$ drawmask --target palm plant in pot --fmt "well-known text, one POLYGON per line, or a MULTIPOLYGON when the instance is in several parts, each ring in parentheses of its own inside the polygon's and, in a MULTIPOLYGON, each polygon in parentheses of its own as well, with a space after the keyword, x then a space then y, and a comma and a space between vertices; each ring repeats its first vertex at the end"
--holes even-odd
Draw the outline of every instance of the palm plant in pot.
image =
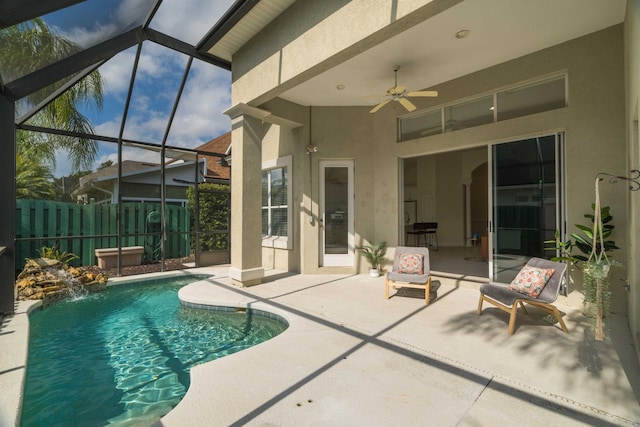
POLYGON ((375 277, 379 277, 382 269, 382 265, 386 252, 387 247, 386 242, 381 242, 375 244, 365 245, 357 247, 358 251, 365 257, 371 266, 370 271, 370 276, 375 277))

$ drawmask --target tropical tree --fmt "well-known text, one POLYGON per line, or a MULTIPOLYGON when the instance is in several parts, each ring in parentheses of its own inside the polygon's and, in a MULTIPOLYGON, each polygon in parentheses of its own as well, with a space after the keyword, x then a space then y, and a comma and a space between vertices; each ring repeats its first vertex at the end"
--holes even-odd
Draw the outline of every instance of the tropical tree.
MULTIPOLYGON (((33 20, 0 30, 0 60, 3 64, 3 79, 8 82, 80 51, 81 47, 53 32, 41 18, 33 20)), ((89 120, 78 109, 83 106, 101 111, 103 103, 102 79, 97 69, 67 90, 28 120, 28 124, 86 134, 93 134, 93 129, 89 120)), ((98 151, 97 143, 91 139, 23 131, 19 130, 17 134, 17 144, 25 146, 21 153, 26 153, 52 169, 55 165, 56 154, 58 150, 67 151, 73 170, 90 169, 98 151)), ((34 106, 45 99, 49 94, 61 87, 66 82, 60 81, 47 88, 29 95, 26 100, 34 106)))
POLYGON ((27 158, 19 153, 16 157, 16 198, 37 199, 53 199, 55 196, 55 191, 53 183, 53 176, 49 168, 36 160, 32 157, 27 158))

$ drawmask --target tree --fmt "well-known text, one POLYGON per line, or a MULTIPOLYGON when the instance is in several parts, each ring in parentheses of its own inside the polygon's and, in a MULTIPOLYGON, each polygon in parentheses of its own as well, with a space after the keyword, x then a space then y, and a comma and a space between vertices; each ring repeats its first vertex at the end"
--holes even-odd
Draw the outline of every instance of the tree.
POLYGON ((18 153, 16 157, 16 198, 39 199, 53 199, 55 196, 55 190, 53 184, 53 177, 49 169, 45 166, 32 158, 28 158, 18 153))
POLYGON ((101 170, 108 167, 112 166, 115 163, 111 160, 107 160, 107 161, 101 163, 97 168, 97 170, 101 170))
MULTIPOLYGON (((40 17, 33 20, 0 30, 0 60, 3 64, 4 81, 11 81, 80 51, 81 47, 52 32, 40 17)), ((28 120, 28 124, 88 134, 94 134, 90 121, 78 109, 83 105, 101 111, 103 103, 102 79, 97 69, 67 90, 28 120)), ((56 151, 61 150, 67 151, 73 170, 90 169, 98 151, 97 142, 90 139, 22 131, 17 131, 17 144, 23 146, 22 153, 27 153, 40 163, 52 169, 55 165, 56 151)), ((29 95, 27 99, 31 104, 35 105, 45 99, 48 95, 62 86, 65 81, 59 81, 47 88, 29 95)))

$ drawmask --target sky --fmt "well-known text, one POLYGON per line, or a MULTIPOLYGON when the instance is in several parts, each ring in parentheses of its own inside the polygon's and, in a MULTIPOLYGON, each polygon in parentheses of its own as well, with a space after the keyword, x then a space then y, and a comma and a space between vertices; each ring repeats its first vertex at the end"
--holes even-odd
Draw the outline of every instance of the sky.
MULTIPOLYGON (((123 138, 161 144, 186 66, 189 57, 148 41, 144 41, 131 103, 123 138)), ((194 59, 167 141, 167 145, 194 148, 230 130, 230 119, 222 113, 230 107, 231 76, 229 71, 194 59)), ((89 0, 76 6, 44 17, 45 21, 55 32, 82 46, 91 45, 113 33, 115 28, 129 28, 146 15, 153 0, 89 0)), ((151 23, 151 28, 194 45, 209 31, 235 0, 164 0, 151 23)), ((103 79, 104 106, 100 113, 91 108, 81 107, 81 111, 90 119, 96 134, 118 137, 137 46, 135 46, 115 56, 98 69, 103 79)), ((117 161, 116 144, 99 142, 99 153, 91 170, 108 160, 117 161)), ((125 158, 158 163, 159 155, 140 150, 128 150, 123 153, 125 158)), ((66 154, 58 153, 54 175, 58 177, 72 173, 66 154)))

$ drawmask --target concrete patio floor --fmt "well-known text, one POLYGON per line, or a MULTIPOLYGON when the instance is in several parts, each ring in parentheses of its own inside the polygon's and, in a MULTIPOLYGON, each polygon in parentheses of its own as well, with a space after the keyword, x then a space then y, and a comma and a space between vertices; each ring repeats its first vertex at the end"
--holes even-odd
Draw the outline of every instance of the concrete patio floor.
POLYGON ((640 375, 624 316, 612 316, 607 320, 608 332, 605 342, 595 341, 579 308, 561 306, 570 334, 542 320, 519 315, 514 336, 507 335, 507 314, 488 306, 480 317, 477 315, 478 290, 473 286, 442 277, 437 300, 426 306, 422 298, 399 296, 383 299, 384 279, 360 275, 295 275, 270 271, 265 284, 249 288, 233 287, 224 270, 217 269, 212 279, 191 284, 181 290, 180 298, 191 303, 236 306, 264 309, 283 315, 291 326, 282 334, 254 348, 193 368, 191 387, 179 405, 155 425, 160 426, 267 425, 300 426, 388 426, 395 425, 472 426, 514 425, 597 426, 640 425, 640 375))
MULTIPOLYGON (((531 308, 532 317, 518 316, 515 335, 507 335, 507 314, 487 305, 481 317, 476 314, 479 284, 443 277, 436 277, 441 283, 437 299, 427 306, 421 296, 398 296, 384 300, 384 278, 372 278, 367 275, 298 275, 269 270, 264 284, 249 288, 233 287, 224 267, 188 270, 192 273, 212 273, 212 278, 187 285, 180 292, 180 299, 195 304, 224 305, 262 309, 281 315, 291 324, 284 333, 253 348, 192 368, 190 389, 179 405, 154 425, 167 427, 240 425, 273 426, 483 426, 506 425, 531 426, 640 426, 640 376, 625 316, 613 315, 607 319, 607 338, 602 343, 594 340, 580 309, 559 304, 571 333, 565 334, 556 326, 540 319, 543 315, 531 308)), ((0 389, 0 425, 15 425, 25 367, 28 335, 27 305, 18 303, 18 314, 3 321, 0 337, 0 389)))

